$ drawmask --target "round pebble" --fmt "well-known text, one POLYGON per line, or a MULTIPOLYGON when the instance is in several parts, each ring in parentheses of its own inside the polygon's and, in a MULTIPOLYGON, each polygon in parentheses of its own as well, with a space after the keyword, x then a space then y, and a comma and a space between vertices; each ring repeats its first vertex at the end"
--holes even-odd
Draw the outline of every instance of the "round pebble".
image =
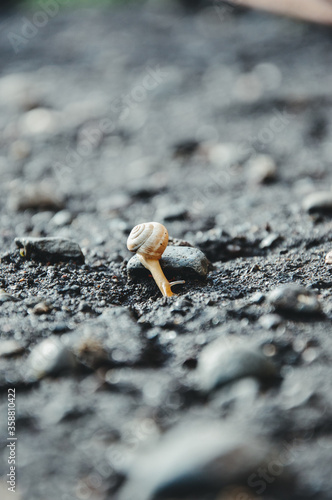
POLYGON ((276 164, 274 160, 271 156, 267 155, 257 155, 250 159, 247 166, 249 171, 249 179, 253 182, 260 184, 271 182, 275 180, 277 175, 277 168, 276 164))
POLYGON ((314 314, 321 313, 321 306, 315 293, 312 291, 302 286, 294 284, 286 284, 270 292, 267 297, 270 304, 278 311, 282 311, 294 313, 309 314, 314 314))
POLYGON ((325 259, 325 263, 328 264, 332 264, 332 251, 330 251, 326 254, 325 259))
POLYGON ((309 195, 305 198, 302 204, 303 209, 309 213, 315 213, 332 214, 332 191, 324 191, 320 192, 316 192, 309 195))
POLYGON ((262 354, 259 349, 251 346, 246 342, 235 344, 228 339, 218 339, 206 347, 199 356, 198 367, 198 378, 200 388, 205 392, 209 392, 221 386, 241 378, 248 377, 253 377, 264 380, 269 379, 276 375, 276 368, 273 363, 262 354))

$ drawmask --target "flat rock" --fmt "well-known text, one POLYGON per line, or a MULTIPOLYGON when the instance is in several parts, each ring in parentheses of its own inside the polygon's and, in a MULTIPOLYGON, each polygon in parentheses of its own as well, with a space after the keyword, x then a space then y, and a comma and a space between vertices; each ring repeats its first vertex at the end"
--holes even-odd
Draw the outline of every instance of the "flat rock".
POLYGON ((315 192, 307 196, 304 200, 302 204, 303 209, 309 213, 319 213, 332 214, 332 191, 323 191, 319 192, 315 192))
POLYGON ((184 422, 169 431, 156 443, 149 449, 138 455, 129 473, 129 479, 120 493, 119 500, 150 500, 162 498, 168 499, 187 498, 197 498, 198 492, 204 496, 209 493, 216 493, 222 489, 233 484, 240 485, 247 485, 248 476, 259 467, 266 465, 273 449, 272 445, 261 436, 254 435, 250 430, 213 420, 212 419, 184 422))
POLYGON ((73 260, 80 264, 84 263, 84 256, 80 247, 77 243, 71 240, 62 238, 52 237, 39 238, 37 237, 21 237, 15 239, 16 246, 20 249, 22 249, 21 255, 28 259, 43 261, 66 261, 73 260))
POLYGON ((269 303, 273 306, 276 311, 281 311, 299 314, 317 314, 321 313, 321 306, 315 293, 312 291, 302 286, 295 284, 286 284, 279 287, 269 293, 267 297, 269 303))
POLYGON ((72 221, 73 217, 72 213, 68 210, 62 210, 58 212, 52 217, 52 218, 50 222, 56 226, 60 227, 62 226, 69 225, 72 221))
MULTIPOLYGON (((184 276, 188 275, 203 279, 207 276, 209 265, 209 261, 202 251, 196 248, 180 246, 168 246, 165 251, 160 261, 161 266, 166 275, 169 274, 176 273, 177 275, 184 276)), ((149 272, 140 262, 136 254, 128 261, 127 267, 128 277, 132 279, 138 278, 144 276, 148 276, 149 272)))
POLYGON ((279 235, 275 233, 271 233, 263 239, 259 245, 259 248, 264 249, 270 248, 276 245, 276 243, 280 242, 283 238, 279 235))
POLYGON ((269 380, 276 376, 276 368, 273 363, 260 352, 258 348, 253 347, 246 342, 240 343, 235 343, 227 339, 222 338, 215 341, 205 347, 199 357, 197 374, 200 389, 204 392, 209 392, 219 387, 245 377, 252 377, 263 380, 269 380))

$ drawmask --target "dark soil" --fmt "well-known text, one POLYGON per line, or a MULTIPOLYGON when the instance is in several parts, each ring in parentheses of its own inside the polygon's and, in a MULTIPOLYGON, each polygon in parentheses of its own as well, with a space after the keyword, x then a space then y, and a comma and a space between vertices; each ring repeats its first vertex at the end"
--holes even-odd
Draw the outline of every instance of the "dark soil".
MULTIPOLYGON (((325 28, 260 14, 212 7, 194 14, 133 8, 106 11, 86 10, 59 13, 14 51, 8 35, 22 33, 22 26, 33 14, 17 14, 1 19, 0 44, 0 210, 0 288, 19 300, 0 303, 0 342, 13 338, 25 347, 22 354, 0 358, 1 410, 1 443, 5 446, 0 472, 5 483, 7 471, 7 388, 16 386, 18 454, 17 499, 115 499, 127 477, 127 464, 141 446, 192 414, 236 422, 258 429, 272 442, 302 445, 290 460, 295 482, 284 487, 281 498, 331 499, 332 405, 331 379, 332 341, 332 267, 324 263, 325 254, 332 248, 331 215, 324 213, 308 214, 301 206, 308 193, 331 189, 332 96, 331 91, 331 33, 325 28), (127 281, 126 264, 130 257, 125 239, 134 225, 149 220, 163 221, 172 237, 183 239, 204 251, 214 266, 205 282, 187 278, 185 285, 176 287, 177 298, 163 299, 151 278, 133 283, 127 281), (272 357, 281 375, 277 382, 260 385, 254 398, 221 404, 225 388, 207 399, 198 393, 194 376, 201 349, 219 336, 253 342, 272 357), (52 334, 69 344, 81 335, 107 330, 108 317, 111 329, 124 332, 127 354, 104 359, 90 343, 79 347, 79 365, 64 372, 32 382, 25 379, 25 364, 31 349, 52 334), (85 256, 85 264, 26 261, 15 247, 15 236, 61 236, 79 242, 85 256), (281 314, 278 326, 268 328, 260 318, 275 311, 266 299, 268 292, 285 283, 298 283, 316 292, 323 308, 321 315, 281 314), (50 205, 28 207, 19 203, 29 185, 50 189, 50 205), (268 154, 277 165, 276 175, 267 183, 258 176, 257 157, 268 154), (58 198, 69 215, 59 223, 55 217, 58 198), (47 311, 38 315, 33 308, 40 302, 47 303, 47 311), (100 316, 116 306, 122 310, 113 316, 100 316), (129 341, 131 327, 136 341, 129 341)), ((278 498, 272 484, 260 498, 278 498)), ((250 488, 245 498, 258 498, 250 488)), ((213 498, 200 493, 197 499, 213 498)))

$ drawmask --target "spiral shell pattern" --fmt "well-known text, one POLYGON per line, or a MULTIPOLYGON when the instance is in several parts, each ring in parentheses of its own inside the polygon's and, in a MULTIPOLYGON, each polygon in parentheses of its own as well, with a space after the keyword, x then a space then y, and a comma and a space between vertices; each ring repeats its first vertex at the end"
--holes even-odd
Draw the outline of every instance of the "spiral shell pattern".
POLYGON ((162 224, 155 222, 149 222, 147 223, 143 223, 136 226, 132 229, 127 241, 127 246, 128 250, 138 253, 148 259, 159 260, 167 246, 168 242, 168 231, 162 224))

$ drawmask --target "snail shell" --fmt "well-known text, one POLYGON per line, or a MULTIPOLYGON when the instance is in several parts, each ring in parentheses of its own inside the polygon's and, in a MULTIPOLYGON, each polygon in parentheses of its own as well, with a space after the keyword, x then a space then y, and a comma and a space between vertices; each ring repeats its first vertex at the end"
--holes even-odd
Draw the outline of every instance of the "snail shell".
POLYGON ((136 226, 132 229, 127 241, 127 247, 130 251, 139 253, 139 254, 148 259, 159 260, 167 246, 168 242, 168 231, 162 224, 155 222, 149 222, 147 223, 143 223, 136 226))

